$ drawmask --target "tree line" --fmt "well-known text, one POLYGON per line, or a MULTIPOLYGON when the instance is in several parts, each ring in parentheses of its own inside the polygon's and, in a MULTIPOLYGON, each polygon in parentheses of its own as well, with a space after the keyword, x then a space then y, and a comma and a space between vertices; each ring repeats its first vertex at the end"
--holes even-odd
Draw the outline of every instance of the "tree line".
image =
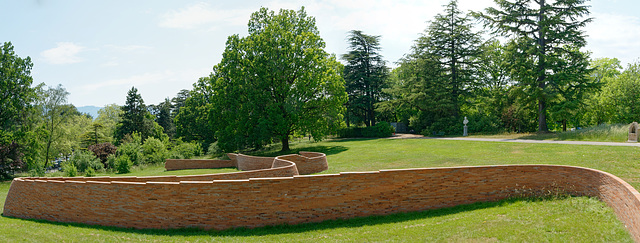
MULTIPOLYGON (((311 136, 317 141, 348 127, 370 127, 383 130, 380 122, 403 122, 416 132, 424 135, 461 133, 462 119, 469 117, 469 132, 541 132, 608 123, 627 123, 640 119, 640 113, 633 108, 637 100, 640 64, 634 63, 623 69, 618 58, 590 59, 583 29, 591 20, 585 0, 540 0, 518 1, 495 0, 497 7, 480 12, 463 13, 456 0, 452 0, 437 14, 411 48, 392 70, 380 53, 382 36, 366 34, 359 30, 350 31, 347 37, 348 51, 338 57, 325 51, 325 44, 316 26, 315 18, 307 15, 305 9, 272 11, 262 8, 250 16, 247 37, 228 36, 222 59, 209 76, 200 78, 190 90, 183 90, 157 105, 145 105, 135 86, 128 92, 125 106, 107 105, 93 122, 66 102, 67 92, 61 87, 32 86, 30 58, 19 58, 13 51, 11 43, 5 43, 2 50, 2 78, 0 156, 0 171, 6 174, 21 168, 46 167, 53 157, 105 143, 116 145, 119 149, 132 142, 141 146, 149 139, 169 151, 185 141, 209 151, 225 152, 259 148, 272 143, 281 143, 283 152, 288 150, 291 137, 311 136)), ((119 154, 127 154, 128 160, 135 160, 136 153, 114 152, 113 163, 119 154)), ((101 160, 107 168, 110 162, 103 156, 101 160)))

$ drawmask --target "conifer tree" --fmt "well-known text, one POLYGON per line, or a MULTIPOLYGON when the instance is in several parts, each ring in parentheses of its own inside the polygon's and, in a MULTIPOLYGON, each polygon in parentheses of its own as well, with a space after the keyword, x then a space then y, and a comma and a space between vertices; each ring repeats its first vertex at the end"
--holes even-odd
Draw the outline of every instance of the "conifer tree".
POLYGON ((398 75, 404 82, 404 91, 409 94, 405 98, 408 103, 418 111, 416 119, 413 119, 412 126, 427 135, 437 132, 451 133, 460 130, 455 128, 460 120, 459 116, 461 104, 469 94, 470 90, 475 86, 476 70, 476 61, 481 52, 481 44, 482 40, 479 33, 473 31, 470 17, 459 10, 456 0, 452 0, 445 8, 444 13, 438 14, 428 28, 425 34, 416 41, 411 53, 401 60, 398 75))
POLYGON ((560 110, 575 109, 576 105, 570 103, 582 97, 583 92, 588 91, 595 87, 595 83, 589 83, 588 56, 579 50, 586 45, 585 35, 582 28, 593 19, 587 17, 589 13, 589 6, 583 5, 587 0, 519 0, 515 1, 495 0, 499 8, 487 8, 485 13, 475 13, 477 17, 483 19, 488 27, 492 28, 495 32, 511 38, 511 68, 513 77, 527 96, 532 98, 537 103, 538 111, 538 132, 548 132, 547 118, 550 108, 555 106, 554 110, 560 110))
POLYGON ((480 34, 473 31, 472 19, 467 14, 463 14, 459 9, 457 0, 451 0, 445 7, 444 13, 438 14, 428 28, 425 35, 418 40, 417 46, 423 49, 431 54, 444 69, 443 78, 450 90, 454 107, 452 116, 457 119, 459 115, 460 104, 474 86, 475 72, 477 64, 477 58, 481 53, 482 40, 480 34))
POLYGON ((126 135, 131 134, 134 132, 139 132, 143 140, 145 139, 153 133, 154 126, 154 122, 151 115, 147 109, 143 99, 136 88, 132 87, 128 92, 125 105, 121 107, 122 111, 120 122, 118 123, 116 131, 116 138, 120 141, 126 135))
POLYGON ((385 88, 385 81, 388 75, 388 69, 380 53, 380 36, 374 36, 365 34, 358 30, 352 30, 349 35, 348 39, 350 51, 341 57, 347 62, 344 69, 345 86, 349 99, 347 103, 347 125, 349 126, 352 119, 356 122, 361 121, 367 126, 371 126, 375 125, 376 116, 375 111, 375 105, 380 102, 383 94, 381 89, 385 88))

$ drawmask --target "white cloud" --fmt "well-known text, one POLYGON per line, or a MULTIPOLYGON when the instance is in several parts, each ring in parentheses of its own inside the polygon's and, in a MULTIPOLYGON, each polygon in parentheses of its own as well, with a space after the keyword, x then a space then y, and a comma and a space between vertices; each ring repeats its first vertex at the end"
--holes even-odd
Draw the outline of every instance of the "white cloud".
POLYGON ((177 11, 173 10, 166 13, 161 16, 162 20, 159 24, 161 27, 185 29, 193 29, 208 25, 208 29, 215 28, 215 25, 244 25, 249 16, 252 11, 247 9, 246 10, 240 9, 220 9, 210 6, 208 3, 200 2, 179 10, 177 11))
POLYGON ((80 52, 86 49, 85 47, 69 42, 57 42, 57 47, 43 51, 41 54, 45 61, 52 64, 69 64, 81 62, 84 60, 77 56, 80 52))

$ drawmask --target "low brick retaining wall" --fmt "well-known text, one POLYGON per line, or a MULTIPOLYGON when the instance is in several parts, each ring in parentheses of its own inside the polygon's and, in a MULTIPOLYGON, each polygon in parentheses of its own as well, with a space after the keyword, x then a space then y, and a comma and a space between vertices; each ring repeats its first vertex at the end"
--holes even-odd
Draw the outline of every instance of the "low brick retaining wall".
POLYGON ((165 162, 165 169, 168 171, 176 170, 193 169, 206 169, 223 168, 236 167, 235 161, 229 160, 212 160, 200 159, 196 160, 192 159, 167 159, 165 162))
POLYGON ((579 167, 544 165, 511 165, 507 166, 491 166, 392 170, 370 172, 353 172, 325 175, 310 175, 270 178, 255 178, 239 180, 206 180, 190 181, 189 177, 179 177, 185 180, 159 182, 154 180, 159 177, 112 178, 106 181, 97 181, 92 178, 17 178, 12 182, 4 207, 4 216, 137 228, 177 228, 194 227, 208 229, 225 229, 239 227, 258 227, 268 225, 305 223, 334 219, 426 210, 487 201, 495 201, 514 196, 542 193, 551 190, 558 190, 577 196, 596 196, 613 208, 619 219, 623 222, 636 241, 640 241, 640 202, 638 192, 626 182, 606 172, 579 167))

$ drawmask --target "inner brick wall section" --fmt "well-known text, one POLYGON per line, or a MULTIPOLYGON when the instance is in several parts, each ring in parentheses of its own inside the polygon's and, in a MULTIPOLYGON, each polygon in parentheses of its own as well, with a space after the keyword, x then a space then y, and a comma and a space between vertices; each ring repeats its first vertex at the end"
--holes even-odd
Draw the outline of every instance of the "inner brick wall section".
POLYGON ((375 172, 354 172, 326 175, 316 175, 270 178, 255 178, 240 180, 185 181, 175 182, 144 182, 130 181, 126 178, 110 178, 114 181, 71 181, 75 178, 14 179, 5 202, 4 216, 137 228, 176 228, 195 227, 207 229, 222 229, 325 221, 324 220, 427 210, 477 202, 501 200, 512 196, 527 195, 553 190, 558 190, 574 195, 596 196, 613 208, 618 217, 625 225, 635 240, 640 242, 640 202, 638 192, 624 181, 608 173, 587 168, 546 165, 518 165, 421 169, 387 170, 375 172))
MULTIPOLYGON (((328 165, 325 153, 313 152, 308 152, 302 151, 297 154, 284 155, 276 157, 261 157, 238 154, 231 153, 227 154, 230 160, 201 160, 179 159, 167 159, 165 163, 165 168, 167 171, 189 169, 202 169, 225 168, 235 167, 243 171, 251 171, 270 168, 272 169, 287 166, 291 163, 295 164, 299 174, 306 175, 321 172, 328 169, 328 165)), ((297 175, 296 173, 289 176, 297 175)))

